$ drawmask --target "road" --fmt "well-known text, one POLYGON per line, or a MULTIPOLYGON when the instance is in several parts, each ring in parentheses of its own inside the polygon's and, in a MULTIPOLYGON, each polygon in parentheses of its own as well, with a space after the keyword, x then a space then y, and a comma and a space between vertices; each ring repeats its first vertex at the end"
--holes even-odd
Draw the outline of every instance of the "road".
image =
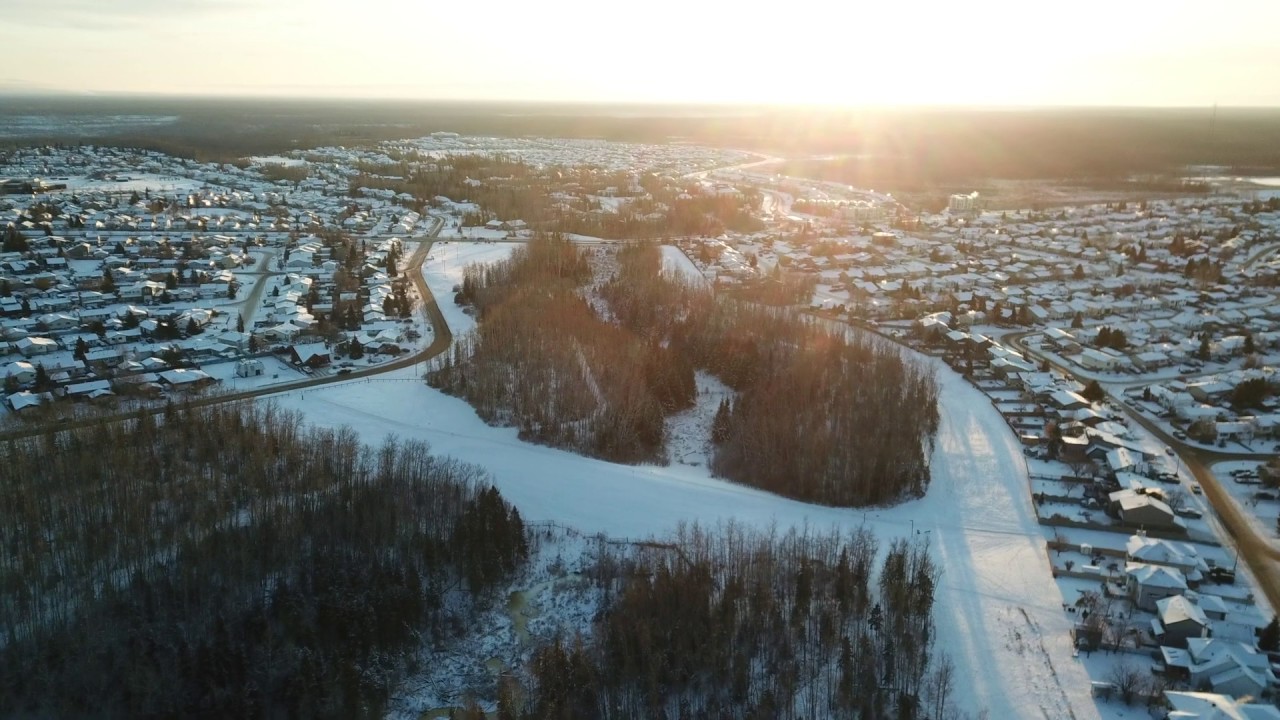
POLYGON ((750 154, 755 156, 760 159, 749 162, 736 165, 726 166, 691 172, 684 175, 681 177, 693 179, 700 179, 705 178, 711 174, 730 171, 738 171, 761 166, 780 163, 784 161, 784 158, 769 156, 750 150, 750 154))
MULTIPOLYGON (((1280 608, 1280 552, 1271 546, 1270 539, 1260 536, 1238 506, 1221 485, 1209 466, 1210 462, 1233 459, 1259 460, 1258 456, 1209 451, 1189 446, 1168 434, 1160 426, 1129 406, 1123 397, 1116 397, 1108 393, 1108 397, 1119 406, 1136 422, 1157 438, 1172 448, 1200 485, 1220 524, 1235 543, 1238 557, 1248 567, 1272 608, 1280 608)), ((1028 348, 1021 341, 1029 332, 1006 335, 1003 340, 1026 355, 1046 362, 1069 377, 1075 377, 1071 370, 1028 348)))
MULTIPOLYGON (((208 406, 220 403, 245 401, 289 391, 370 377, 422 363, 439 355, 448 349, 452 341, 452 333, 422 275, 422 266, 434 243, 434 236, 442 227, 438 225, 426 236, 419 239, 405 238, 405 242, 418 242, 418 248, 410 257, 406 270, 422 299, 422 314, 433 329, 432 342, 417 353, 366 369, 358 369, 348 374, 310 378, 294 382, 272 385, 246 391, 215 394, 188 399, 185 405, 195 408, 208 406)), ((151 408, 69 421, 57 425, 41 424, 0 433, 0 441, 41 435, 53 428, 59 431, 93 426, 103 423, 138 417, 139 413, 156 414, 164 411, 163 405, 151 408)))

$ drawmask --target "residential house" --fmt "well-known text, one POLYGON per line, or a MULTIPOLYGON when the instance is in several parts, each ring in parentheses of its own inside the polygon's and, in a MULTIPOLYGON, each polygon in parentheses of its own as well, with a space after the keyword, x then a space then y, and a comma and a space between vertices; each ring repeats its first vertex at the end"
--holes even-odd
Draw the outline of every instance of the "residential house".
POLYGON ((24 356, 29 357, 46 354, 58 350, 58 345, 54 340, 42 337, 25 337, 14 343, 15 348, 24 356))
POLYGON ((1192 687, 1237 697, 1260 697, 1269 693, 1276 682, 1268 657, 1255 647, 1235 641, 1195 637, 1187 640, 1187 649, 1160 647, 1167 677, 1186 682, 1192 687))
POLYGON ((1171 710, 1165 720, 1280 720, 1280 709, 1270 704, 1250 702, 1246 700, 1241 700, 1222 693, 1214 693, 1165 690, 1164 697, 1171 710))
POLYGON ((4 367, 4 377, 13 377, 17 383, 25 385, 34 381, 36 374, 35 366, 28 362, 24 361, 18 361, 10 363, 4 367))
POLYGON ((1188 640, 1192 638, 1204 638, 1210 635, 1210 621, 1203 610, 1184 595, 1162 598, 1156 602, 1157 618, 1152 621, 1153 631, 1162 646, 1186 648, 1188 640))
POLYGON ((1137 608, 1151 612, 1157 612, 1157 602, 1162 599, 1184 594, 1188 588, 1185 576, 1177 569, 1164 566, 1130 562, 1126 564, 1126 586, 1130 597, 1137 608))
POLYGON ((201 370, 183 368, 163 371, 158 373, 161 382, 171 387, 178 388, 198 388, 213 384, 216 380, 201 370))
POLYGON ((1129 561, 1172 567, 1181 571, 1191 583, 1195 583, 1200 581, 1209 568, 1205 560, 1199 556, 1198 551, 1194 545, 1190 543, 1150 537, 1142 530, 1128 538, 1126 545, 1126 556, 1129 561))
POLYGON ((295 345, 290 348, 290 352, 293 362, 304 366, 313 368, 327 366, 331 361, 330 349, 323 343, 309 343, 295 345))
POLYGON ((1126 489, 1114 492, 1109 495, 1109 512, 1125 524, 1142 528, 1185 532, 1185 524, 1166 503, 1151 494, 1126 489))

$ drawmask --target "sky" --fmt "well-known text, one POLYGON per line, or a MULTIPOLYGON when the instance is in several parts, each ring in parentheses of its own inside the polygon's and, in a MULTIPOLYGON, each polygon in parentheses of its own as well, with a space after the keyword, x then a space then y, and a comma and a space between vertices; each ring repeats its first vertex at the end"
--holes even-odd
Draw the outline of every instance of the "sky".
POLYGON ((0 93, 45 92, 659 103, 817 104, 844 106, 919 105, 1014 106, 1280 106, 1280 43, 1274 40, 1280 17, 1278 0, 1078 0, 1068 3, 1033 0, 925 0, 741 2, 726 0, 647 0, 635 3, 558 0, 0 0, 0 22, 6 27, 0 93))

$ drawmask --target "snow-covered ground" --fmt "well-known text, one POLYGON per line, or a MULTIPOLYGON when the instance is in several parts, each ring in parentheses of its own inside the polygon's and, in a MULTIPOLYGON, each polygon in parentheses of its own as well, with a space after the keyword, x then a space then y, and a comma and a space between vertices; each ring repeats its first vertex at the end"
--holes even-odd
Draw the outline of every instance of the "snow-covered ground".
POLYGON ((73 177, 63 180, 51 180, 51 182, 65 183, 69 192, 105 191, 110 192, 134 192, 143 193, 148 191, 166 195, 181 192, 191 192, 210 185, 206 181, 175 175, 163 175, 141 172, 123 172, 114 179, 93 179, 81 177, 73 177))
MULTIPOLYGON (((731 521, 757 527, 871 527, 885 544, 893 537, 919 534, 931 544, 944 572, 936 600, 939 647, 951 654, 961 672, 956 692, 963 707, 988 710, 991 718, 1038 717, 1101 718, 1089 692, 1089 679, 1082 666, 1071 658, 1068 621, 1052 582, 1041 529, 1032 514, 1026 467, 1019 443, 984 395, 939 363, 942 421, 933 458, 933 481, 926 498, 889 509, 854 510, 815 506, 709 477, 705 466, 674 464, 665 467, 616 465, 517 440, 515 429, 486 426, 464 401, 437 392, 418 380, 414 369, 277 396, 279 405, 304 412, 310 421, 323 426, 352 425, 370 443, 390 435, 427 440, 435 452, 484 466, 502 492, 530 522, 552 522, 616 538, 641 538, 669 533, 682 521, 712 526, 731 521)), ((474 321, 452 303, 452 289, 467 262, 494 260, 510 252, 511 245, 447 245, 436 245, 424 269, 428 281, 455 333, 466 330, 474 321)))
POLYGON ((708 280, 683 251, 678 247, 664 244, 661 248, 662 254, 662 269, 663 273, 679 278, 684 282, 699 287, 705 287, 709 286, 708 280))
POLYGON ((1277 517, 1280 513, 1280 502, 1276 501, 1277 491, 1262 487, 1257 479, 1256 472, 1252 478, 1238 478, 1232 475, 1232 471, 1256 471, 1261 463, 1257 461, 1228 461, 1214 464, 1210 468, 1218 482, 1219 486, 1224 489, 1251 524, 1258 535, 1269 540, 1272 547, 1280 549, 1280 540, 1277 517))

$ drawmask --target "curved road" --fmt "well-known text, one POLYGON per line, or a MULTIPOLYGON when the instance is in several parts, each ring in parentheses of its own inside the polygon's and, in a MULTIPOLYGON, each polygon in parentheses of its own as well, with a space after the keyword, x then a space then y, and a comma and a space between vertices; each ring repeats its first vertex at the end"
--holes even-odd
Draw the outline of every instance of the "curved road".
MULTIPOLYGON (((1273 609, 1280 609, 1280 551, 1273 547, 1269 539, 1258 534, 1253 525, 1221 485, 1209 467, 1208 462, 1235 459, 1259 460, 1259 456, 1207 451, 1186 445, 1164 431, 1160 426, 1133 409, 1121 398, 1115 398, 1108 391, 1107 396, 1123 409, 1131 418, 1173 449, 1201 486, 1220 523, 1235 542, 1238 558, 1244 561, 1273 609)), ((1021 342, 1028 332, 1007 334, 1003 339, 1011 345, 1028 356, 1044 361, 1070 377, 1076 377, 1071 370, 1030 349, 1021 342)))

